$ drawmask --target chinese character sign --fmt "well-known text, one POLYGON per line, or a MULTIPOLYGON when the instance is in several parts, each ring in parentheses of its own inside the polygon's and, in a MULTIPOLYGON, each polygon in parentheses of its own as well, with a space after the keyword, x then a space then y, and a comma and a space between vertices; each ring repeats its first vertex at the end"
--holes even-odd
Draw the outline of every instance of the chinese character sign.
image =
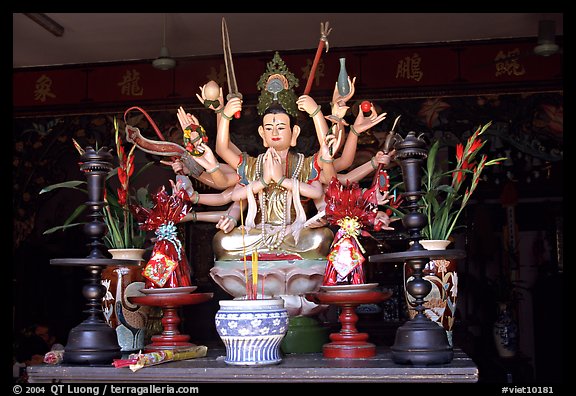
POLYGON ((34 93, 34 100, 44 102, 46 101, 47 97, 54 98, 57 96, 51 91, 52 85, 52 79, 44 74, 36 80, 35 88, 34 93))
POLYGON ((421 62, 421 58, 416 52, 412 56, 408 56, 402 59, 398 62, 396 75, 396 79, 411 79, 420 82, 423 76, 423 72, 420 68, 421 62))
POLYGON ((122 76, 123 80, 117 84, 121 89, 121 94, 129 96, 143 96, 143 88, 139 86, 140 77, 140 73, 134 69, 128 71, 122 76))
POLYGON ((516 49, 509 51, 506 53, 502 50, 498 52, 498 53, 494 60, 496 64, 496 69, 495 76, 497 77, 502 75, 513 76, 517 76, 524 75, 526 72, 523 66, 518 61, 520 51, 517 47, 516 49))

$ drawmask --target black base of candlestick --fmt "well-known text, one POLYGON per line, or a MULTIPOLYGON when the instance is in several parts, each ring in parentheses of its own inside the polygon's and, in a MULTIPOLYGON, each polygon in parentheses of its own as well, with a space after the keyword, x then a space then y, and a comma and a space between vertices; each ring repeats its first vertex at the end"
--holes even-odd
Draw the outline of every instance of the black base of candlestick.
POLYGON ((445 364, 450 363, 453 358, 453 351, 449 344, 445 330, 437 324, 431 321, 422 314, 420 314, 397 329, 395 343, 391 348, 392 360, 398 364, 428 365, 445 364))
POLYGON ((109 326, 103 321, 93 321, 89 318, 71 330, 69 334, 68 342, 65 348, 63 359, 64 363, 77 364, 111 364, 114 359, 121 358, 121 349, 118 343, 115 330, 109 326))

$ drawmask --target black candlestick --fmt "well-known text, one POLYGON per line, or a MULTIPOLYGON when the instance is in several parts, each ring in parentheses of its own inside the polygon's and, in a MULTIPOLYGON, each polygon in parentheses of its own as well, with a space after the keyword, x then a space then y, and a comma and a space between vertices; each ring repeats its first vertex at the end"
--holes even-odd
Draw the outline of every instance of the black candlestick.
POLYGON ((104 267, 108 265, 118 266, 139 265, 138 260, 128 260, 108 259, 103 253, 104 246, 102 239, 107 231, 106 225, 102 220, 102 209, 105 205, 104 197, 105 179, 108 173, 112 168, 112 156, 108 149, 104 147, 97 151, 88 146, 81 158, 81 168, 87 178, 88 200, 86 204, 89 211, 88 218, 92 220, 87 222, 83 229, 89 240, 90 254, 85 258, 75 258, 53 259, 49 262, 53 265, 82 266, 88 270, 90 276, 88 282, 83 288, 83 295, 88 300, 87 307, 88 318, 70 331, 63 358, 65 363, 80 364, 111 364, 115 358, 120 358, 121 354, 115 330, 104 322, 101 306, 101 302, 106 290, 101 281, 101 274, 104 267))
POLYGON ((405 139, 398 138, 395 145, 396 153, 396 159, 400 164, 402 171, 405 188, 404 199, 405 207, 409 212, 403 216, 403 224, 408 232, 411 244, 406 252, 375 255, 369 257, 369 262, 396 262, 403 261, 412 269, 413 279, 405 285, 406 291, 415 298, 414 307, 417 312, 416 316, 397 329, 395 341, 391 348, 392 358, 395 363, 404 364, 409 363, 419 365, 440 364, 449 363, 453 357, 453 351, 449 344, 445 330, 425 316, 424 298, 431 290, 431 283, 422 278, 424 267, 430 259, 443 258, 463 258, 465 253, 461 250, 428 251, 420 245, 421 231, 427 224, 426 216, 420 212, 418 202, 422 196, 421 185, 422 163, 427 157, 428 152, 425 141, 416 136, 414 132, 409 132, 405 139))

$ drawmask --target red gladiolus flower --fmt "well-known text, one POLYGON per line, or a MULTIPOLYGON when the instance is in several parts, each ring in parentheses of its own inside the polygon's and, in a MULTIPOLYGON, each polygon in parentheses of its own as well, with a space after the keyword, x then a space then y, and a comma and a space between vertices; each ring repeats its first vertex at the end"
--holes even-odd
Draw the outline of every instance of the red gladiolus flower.
POLYGON ((117 151, 120 162, 124 162, 125 160, 125 152, 123 147, 121 144, 120 138, 119 137, 117 144, 117 151))
MULTIPOLYGON (((456 174, 456 179, 457 183, 461 183, 465 178, 465 172, 461 171, 463 170, 459 170, 455 172, 456 174)), ((469 168, 468 164, 466 160, 464 160, 462 164, 461 169, 467 169, 469 168)))
POLYGON ((452 231, 458 227, 458 219, 480 181, 482 172, 486 166, 494 165, 506 158, 498 158, 488 161, 486 154, 478 155, 485 143, 480 136, 492 124, 490 122, 482 126, 478 127, 474 133, 467 139, 465 144, 457 143, 456 148, 456 167, 450 170, 452 178, 450 188, 444 184, 442 179, 448 174, 437 161, 437 154, 440 142, 435 141, 430 151, 434 155, 429 155, 427 162, 427 172, 423 180, 423 189, 425 193, 422 198, 428 222, 423 232, 427 239, 446 239, 451 235, 452 231), (468 184, 466 179, 469 172, 472 176, 468 184), (476 158, 477 154, 480 158, 479 162, 476 158), (462 196, 461 190, 466 190, 462 196))
POLYGON ((131 177, 134 171, 134 156, 130 156, 128 163, 128 167, 129 171, 128 173, 128 177, 131 177))
POLYGON ((124 189, 120 188, 117 189, 118 197, 118 202, 121 206, 125 206, 127 202, 127 193, 124 189))
POLYGON ((122 186, 125 186, 127 182, 127 177, 125 169, 123 167, 119 167, 118 170, 118 177, 120 182, 122 186))
POLYGON ((482 146, 483 142, 477 139, 477 140, 474 141, 470 147, 466 155, 470 155, 475 152, 478 148, 482 146))
POLYGON ((463 147, 462 143, 458 143, 456 147, 456 157, 459 162, 462 158, 463 154, 463 147))

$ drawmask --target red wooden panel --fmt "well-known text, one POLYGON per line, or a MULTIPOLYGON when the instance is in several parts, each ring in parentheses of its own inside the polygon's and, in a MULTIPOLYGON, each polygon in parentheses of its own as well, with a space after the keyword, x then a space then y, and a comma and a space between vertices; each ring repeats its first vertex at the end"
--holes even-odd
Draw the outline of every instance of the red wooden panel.
POLYGON ((446 48, 427 48, 417 47, 413 48, 377 51, 371 53, 362 60, 362 81, 367 86, 381 89, 404 86, 409 87, 442 85, 454 83, 458 77, 458 71, 457 54, 454 50, 446 48))
POLYGON ((154 100, 166 98, 172 93, 173 81, 173 70, 168 71, 164 71, 153 68, 151 64, 145 63, 140 64, 134 64, 94 67, 89 76, 89 90, 90 98, 96 102, 113 102, 124 101, 128 103, 133 101, 154 100))
POLYGON ((78 103, 85 97, 85 72, 79 69, 69 69, 65 70, 35 71, 13 73, 13 106, 32 106, 55 105, 78 103))
POLYGON ((462 51, 462 57, 461 61, 463 78, 470 82, 479 83, 516 82, 546 80, 558 79, 561 68, 561 55, 553 55, 549 57, 538 56, 533 53, 534 43, 513 43, 505 44, 496 44, 471 46, 462 51))
MULTIPOLYGON (((375 90, 438 87, 445 89, 461 87, 465 84, 479 85, 517 82, 522 83, 556 81, 562 78, 562 58, 560 54, 544 57, 533 54, 534 43, 528 40, 520 42, 471 43, 458 45, 449 43, 444 46, 417 46, 376 49, 372 48, 332 49, 327 53, 323 51, 312 86, 311 96, 331 95, 338 77, 340 66, 339 58, 345 58, 347 74, 352 78, 357 76, 357 88, 375 90)), ((13 102, 15 107, 26 107, 77 104, 87 100, 100 104, 117 103, 135 104, 145 101, 159 101, 181 97, 193 106, 199 105, 195 96, 201 86, 213 79, 222 86, 226 97, 228 91, 223 55, 178 61, 177 68, 167 71, 155 70, 149 62, 109 65, 95 65, 40 71, 16 71, 13 76, 13 102)), ((246 97, 258 95, 257 84, 260 77, 266 70, 267 63, 273 59, 274 52, 262 54, 233 54, 236 77, 239 91, 246 97)), ((298 97, 304 90, 316 51, 279 53, 290 71, 299 79, 299 86, 294 89, 298 97)))

